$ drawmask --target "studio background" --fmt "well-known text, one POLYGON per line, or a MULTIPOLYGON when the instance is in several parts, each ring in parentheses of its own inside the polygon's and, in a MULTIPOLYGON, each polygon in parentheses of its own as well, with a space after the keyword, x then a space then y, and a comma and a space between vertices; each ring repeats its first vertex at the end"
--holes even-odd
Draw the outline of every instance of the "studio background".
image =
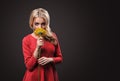
POLYGON ((118 2, 110 0, 109 1, 105 0, 93 0, 95 1, 89 0, 43 0, 1 0, 0 7, 0 31, 0 48, 1 46, 0 53, 0 81, 22 81, 25 72, 25 68, 23 56, 22 51, 22 38, 26 35, 32 32, 32 31, 29 27, 29 18, 30 14, 33 9, 41 7, 46 9, 49 13, 51 18, 50 25, 51 28, 57 35, 60 43, 63 56, 63 63, 56 65, 59 76, 60 81, 115 81, 119 79, 119 69, 117 64, 119 64, 118 59, 119 59, 116 55, 116 54, 120 54, 119 35, 119 7, 120 9, 118 2))

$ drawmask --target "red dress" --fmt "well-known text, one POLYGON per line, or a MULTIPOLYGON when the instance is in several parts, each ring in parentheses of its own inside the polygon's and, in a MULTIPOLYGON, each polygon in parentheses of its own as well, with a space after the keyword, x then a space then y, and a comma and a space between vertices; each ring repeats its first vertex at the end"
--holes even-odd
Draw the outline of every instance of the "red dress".
MULTIPOLYGON (((38 66, 37 60, 38 59, 34 58, 33 53, 36 47, 36 45, 37 39, 35 38, 30 34, 29 34, 23 38, 22 43, 23 54, 24 58, 24 62, 26 67, 26 71, 24 76, 23 81, 38 81, 38 71, 40 72, 40 81, 59 81, 58 78, 57 72, 55 66, 55 64, 62 62, 62 56, 60 48, 59 41, 58 44, 56 46, 51 43, 48 41, 44 40, 44 44, 41 48, 41 58, 42 56, 46 57, 50 57, 53 58, 54 61, 45 65, 44 66, 40 65, 40 70, 38 70, 38 66)), ((55 36, 57 39, 56 35, 55 36)))

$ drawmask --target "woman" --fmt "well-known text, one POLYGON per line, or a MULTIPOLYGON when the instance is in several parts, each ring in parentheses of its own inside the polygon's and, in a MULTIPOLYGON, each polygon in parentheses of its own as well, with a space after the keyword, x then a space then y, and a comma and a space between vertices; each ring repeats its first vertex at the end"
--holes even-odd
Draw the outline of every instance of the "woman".
POLYGON ((30 34, 29 34, 23 38, 22 42, 22 46, 24 58, 24 62, 26 67, 26 71, 24 76, 23 81, 58 81, 58 77, 57 72, 55 68, 55 65, 58 63, 62 62, 62 56, 60 47, 56 34, 52 32, 49 26, 50 22, 50 18, 48 13, 45 9, 41 8, 40 8, 33 10, 30 16, 29 24, 31 28, 34 31, 30 34), (37 28, 41 28, 45 30, 47 32, 45 36, 37 36, 34 32, 37 28))

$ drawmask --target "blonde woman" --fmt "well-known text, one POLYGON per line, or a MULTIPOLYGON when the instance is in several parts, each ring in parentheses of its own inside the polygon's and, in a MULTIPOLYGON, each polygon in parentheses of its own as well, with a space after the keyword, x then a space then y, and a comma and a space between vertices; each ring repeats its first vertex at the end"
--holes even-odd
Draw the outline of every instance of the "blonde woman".
POLYGON ((23 51, 24 61, 26 67, 26 71, 24 76, 23 81, 59 81, 58 78, 57 72, 55 68, 55 65, 58 63, 62 62, 62 58, 63 59, 60 47, 56 34, 52 32, 50 26, 49 27, 50 23, 50 19, 49 14, 46 9, 41 8, 37 8, 39 9, 34 9, 31 14, 30 17, 29 23, 30 27, 33 31, 32 33, 25 36, 22 41, 22 47, 23 51), (46 36, 42 37, 37 36, 34 32, 37 28, 43 28, 47 32, 46 36), (40 57, 39 55, 40 53, 40 57))

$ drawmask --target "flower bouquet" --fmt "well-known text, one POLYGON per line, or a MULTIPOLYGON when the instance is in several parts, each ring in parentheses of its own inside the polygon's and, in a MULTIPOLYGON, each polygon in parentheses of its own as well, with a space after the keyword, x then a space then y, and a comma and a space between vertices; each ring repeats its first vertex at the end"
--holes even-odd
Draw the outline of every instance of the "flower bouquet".
POLYGON ((44 37, 46 36, 47 32, 45 29, 41 28, 37 28, 36 30, 35 28, 34 34, 39 37, 41 36, 44 37))

